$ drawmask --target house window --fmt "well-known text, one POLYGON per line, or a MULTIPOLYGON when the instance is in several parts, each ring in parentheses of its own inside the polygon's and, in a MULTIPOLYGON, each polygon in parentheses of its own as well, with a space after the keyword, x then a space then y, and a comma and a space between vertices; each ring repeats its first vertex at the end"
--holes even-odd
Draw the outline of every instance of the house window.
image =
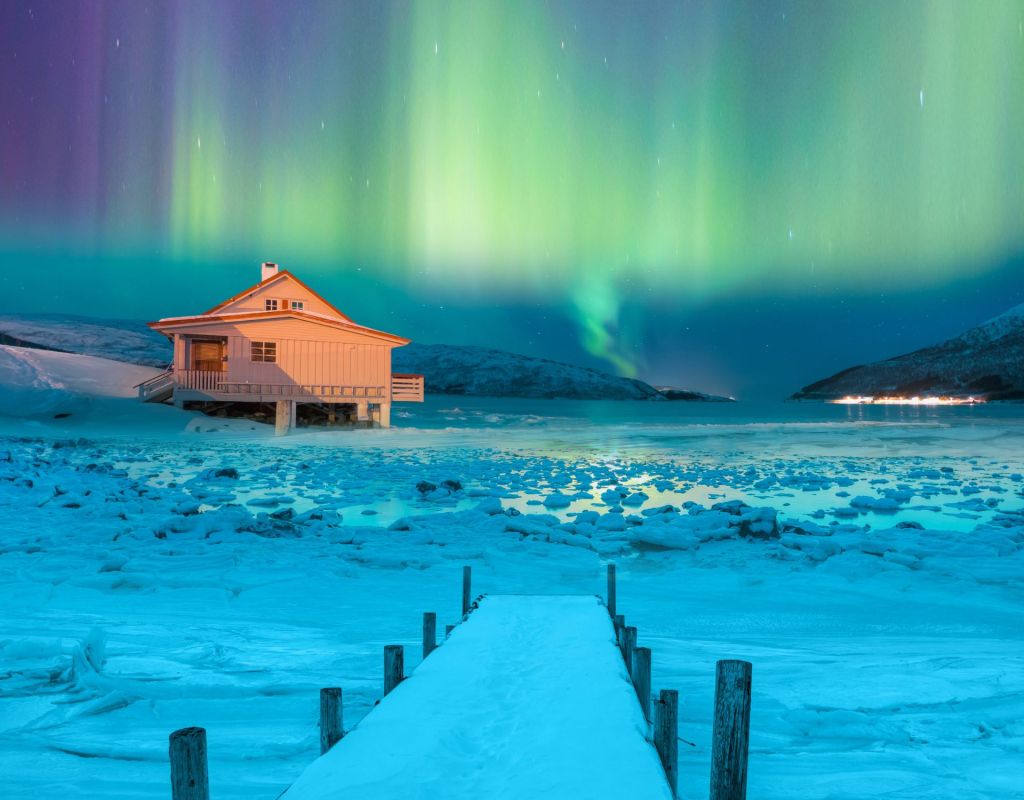
POLYGON ((304 310, 304 301, 298 300, 290 300, 290 306, 291 310, 304 310))
POLYGON ((279 301, 276 299, 265 299, 265 311, 277 311, 279 307, 279 301))
POLYGON ((277 359, 277 355, 276 342, 258 341, 251 341, 251 362, 276 363, 277 359))

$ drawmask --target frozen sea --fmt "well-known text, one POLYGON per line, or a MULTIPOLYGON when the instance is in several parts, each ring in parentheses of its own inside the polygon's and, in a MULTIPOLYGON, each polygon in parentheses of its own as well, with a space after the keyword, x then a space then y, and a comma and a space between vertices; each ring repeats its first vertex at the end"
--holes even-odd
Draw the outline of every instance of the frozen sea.
POLYGON ((304 430, 279 440, 264 426, 105 398, 81 400, 60 420, 49 413, 0 418, 0 770, 4 798, 167 798, 167 733, 198 724, 208 729, 214 798, 276 798, 318 754, 317 695, 320 686, 344 687, 346 727, 354 726, 381 695, 381 650, 386 643, 406 644, 407 671, 418 661, 421 612, 438 611, 439 626, 458 618, 460 567, 472 564, 476 590, 494 593, 599 593, 608 561, 618 564, 620 609, 654 653, 654 687, 681 690, 680 797, 706 797, 715 660, 741 657, 754 663, 749 796, 781 798, 1024 798, 1020 781, 1024 752, 1024 406, 934 408, 495 400, 445 397, 401 408, 391 430, 304 430))

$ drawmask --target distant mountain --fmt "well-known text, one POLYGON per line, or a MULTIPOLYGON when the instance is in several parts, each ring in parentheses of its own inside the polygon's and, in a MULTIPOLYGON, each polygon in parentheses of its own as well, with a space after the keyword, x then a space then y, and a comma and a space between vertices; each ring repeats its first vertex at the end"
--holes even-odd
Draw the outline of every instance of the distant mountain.
POLYGON ((1024 400, 1024 303, 952 339, 905 355, 866 365, 852 367, 805 387, 793 395, 792 399, 828 400, 846 396, 913 396, 917 395, 974 396, 992 400, 1024 400))
POLYGON ((166 368, 171 358, 171 348, 167 339, 148 328, 145 323, 137 320, 103 319, 70 315, 42 314, 38 315, 0 315, 0 344, 83 354, 135 364, 166 368))
POLYGON ((476 346, 434 345, 413 343, 393 351, 393 371, 424 374, 426 392, 442 394, 544 398, 607 399, 663 399, 657 390, 640 380, 618 377, 593 369, 476 346))
MULTIPOLYGON (((545 398, 662 400, 675 399, 703 401, 724 399, 698 392, 671 390, 665 394, 640 380, 619 377, 594 369, 482 347, 412 343, 393 352, 394 372, 424 374, 427 393, 464 395, 545 398)), ((172 351, 166 339, 136 320, 108 320, 66 315, 0 315, 0 344, 91 355, 135 364, 162 367, 169 363, 172 351)))
POLYGON ((734 402, 736 398, 709 394, 693 390, 667 386, 657 386, 657 391, 664 396, 666 400, 675 401, 720 402, 734 402))

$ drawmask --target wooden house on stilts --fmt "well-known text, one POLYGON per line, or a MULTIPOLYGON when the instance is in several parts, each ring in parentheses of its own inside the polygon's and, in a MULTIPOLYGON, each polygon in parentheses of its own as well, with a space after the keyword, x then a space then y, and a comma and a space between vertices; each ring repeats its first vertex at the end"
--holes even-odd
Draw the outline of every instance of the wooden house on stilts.
POLYGON ((260 282, 203 313, 190 316, 164 318, 149 325, 173 342, 173 361, 170 369, 139 387, 140 400, 151 402, 173 401, 175 405, 201 407, 222 403, 274 404, 277 433, 285 433, 295 425, 298 404, 317 405, 329 419, 346 419, 389 427, 392 403, 423 401, 423 376, 391 373, 391 350, 409 343, 408 339, 357 324, 289 272, 264 262, 260 282))

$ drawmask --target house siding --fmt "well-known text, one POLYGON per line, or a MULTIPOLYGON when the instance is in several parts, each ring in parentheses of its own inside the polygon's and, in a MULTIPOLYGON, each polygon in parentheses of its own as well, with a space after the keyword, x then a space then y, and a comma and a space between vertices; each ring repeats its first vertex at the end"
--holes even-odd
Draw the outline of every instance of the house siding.
MULTIPOLYGON (((322 385, 336 386, 381 387, 388 397, 390 393, 390 352, 393 346, 378 339, 355 332, 341 330, 303 320, 275 319, 192 325, 176 330, 179 335, 204 338, 215 337, 225 339, 227 360, 224 381, 232 383, 322 385), (277 343, 277 363, 252 362, 251 357, 251 341, 269 341, 277 343)), ((179 368, 188 369, 190 355, 184 347, 179 368)))

